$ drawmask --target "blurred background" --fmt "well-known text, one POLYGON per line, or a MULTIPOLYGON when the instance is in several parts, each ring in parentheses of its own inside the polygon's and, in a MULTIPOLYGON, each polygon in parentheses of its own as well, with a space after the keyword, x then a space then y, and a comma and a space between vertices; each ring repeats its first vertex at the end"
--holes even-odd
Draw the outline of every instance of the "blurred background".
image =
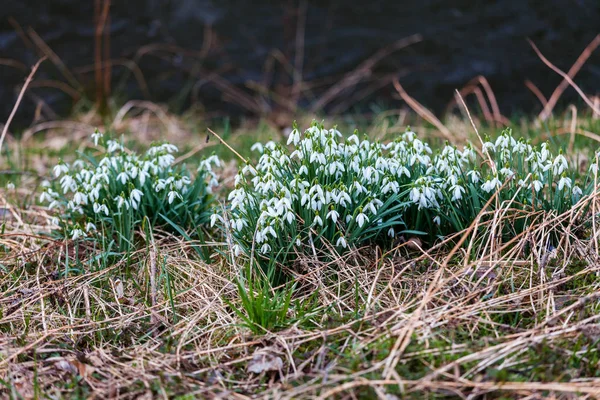
MULTIPOLYGON (((600 31, 600 0, 505 0, 501 1, 441 0, 372 1, 368 2, 287 0, 283 1, 143 0, 44 0, 4 1, 0 10, 0 121, 5 121, 33 64, 47 56, 26 93, 12 126, 12 130, 94 109, 100 115, 113 115, 131 99, 160 104, 161 109, 176 114, 191 111, 208 119, 227 117, 234 123, 243 119, 266 119, 272 126, 284 128, 300 113, 322 116, 350 113, 367 116, 384 110, 407 106, 391 83, 395 77, 408 94, 439 116, 452 107, 455 89, 462 89, 467 101, 475 107, 492 94, 504 116, 527 115, 540 112, 543 103, 563 79, 545 65, 529 43, 530 39, 555 66, 566 72, 600 31)), ((591 99, 600 92, 600 52, 591 52, 573 79, 591 99)), ((559 98, 557 109, 581 100, 576 91, 568 87, 559 98)))

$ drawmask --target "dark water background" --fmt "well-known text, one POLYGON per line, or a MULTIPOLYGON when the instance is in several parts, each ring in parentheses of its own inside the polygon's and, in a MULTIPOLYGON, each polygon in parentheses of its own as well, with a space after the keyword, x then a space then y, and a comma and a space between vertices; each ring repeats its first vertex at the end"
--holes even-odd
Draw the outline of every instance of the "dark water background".
MULTIPOLYGON (((544 54, 561 69, 567 70, 585 47, 600 31, 600 0, 552 0, 456 1, 424 0, 351 2, 347 1, 294 1, 131 0, 111 2, 110 10, 110 58, 114 60, 111 76, 112 92, 122 99, 145 99, 168 103, 177 112, 195 104, 209 111, 233 114, 256 114, 287 107, 285 101, 291 99, 305 109, 314 106, 317 99, 346 74, 381 49, 413 34, 422 34, 422 42, 387 55, 366 74, 360 75, 359 83, 341 92, 318 111, 335 112, 366 108, 367 103, 379 102, 388 106, 400 106, 389 80, 396 73, 407 92, 439 113, 452 98, 452 92, 480 74, 488 79, 505 114, 540 110, 539 102, 525 86, 524 81, 529 78, 547 97, 562 79, 540 61, 525 39, 532 39, 544 54), (297 97, 292 90, 293 78, 290 69, 295 64, 297 48, 303 50, 302 78, 315 86, 297 97), (247 86, 249 82, 262 84, 275 94, 260 96, 247 86), (252 106, 239 104, 243 94, 231 92, 232 88, 240 89, 256 103, 252 106), (119 63, 125 60, 137 69, 137 75, 119 63), (297 42, 298 26, 304 27, 303 41, 297 42)), ((12 65, 0 65, 0 120, 6 119, 29 68, 43 52, 32 36, 37 34, 66 66, 67 75, 47 60, 36 77, 38 87, 32 87, 19 113, 19 123, 30 122, 36 105, 42 100, 60 117, 72 111, 73 97, 95 97, 94 52, 94 1, 68 0, 24 1, 4 0, 0 9, 0 58, 12 65)), ((588 61, 575 80, 587 94, 600 93, 600 49, 588 61)), ((574 90, 567 90, 562 104, 578 99, 574 90)))

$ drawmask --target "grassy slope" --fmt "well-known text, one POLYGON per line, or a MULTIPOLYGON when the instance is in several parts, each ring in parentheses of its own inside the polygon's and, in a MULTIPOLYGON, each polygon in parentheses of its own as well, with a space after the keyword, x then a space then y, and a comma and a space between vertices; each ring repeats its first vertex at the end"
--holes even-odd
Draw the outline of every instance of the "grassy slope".
MULTIPOLYGON (((141 238, 136 251, 124 257, 103 254, 90 242, 73 243, 48 237, 44 227, 48 211, 35 205, 38 179, 58 157, 72 158, 77 138, 90 132, 68 130, 9 144, 9 155, 2 159, 0 185, 12 180, 17 188, 2 191, 0 214, 0 375, 4 396, 30 398, 44 393, 67 397, 110 396, 222 396, 230 398, 256 395, 287 398, 306 398, 335 395, 339 398, 401 396, 443 398, 477 394, 492 398, 558 394, 564 398, 600 393, 599 345, 600 341, 600 269, 596 242, 571 238, 553 252, 545 251, 544 232, 555 220, 545 219, 507 245, 477 242, 477 235, 467 236, 470 252, 447 245, 423 250, 410 241, 393 249, 360 249, 324 265, 313 259, 300 260, 296 269, 296 288, 288 318, 295 323, 283 330, 254 335, 235 311, 242 308, 234 281, 246 261, 242 259, 232 266, 223 255, 225 243, 209 243, 214 249, 212 263, 204 263, 189 242, 157 232, 153 238, 141 238), (258 374, 248 372, 249 367, 268 369, 258 374)), ((192 164, 196 155, 215 152, 231 160, 231 153, 212 136, 207 143, 201 126, 170 133, 192 164)), ((248 157, 250 144, 278 135, 265 124, 231 131, 212 124, 229 144, 248 157)), ((349 119, 340 121, 341 131, 356 126, 373 137, 388 138, 403 130, 410 121, 389 117, 367 123, 349 119)), ((124 122, 120 130, 138 142, 163 136, 165 121, 145 124, 142 117, 124 122)), ((515 128, 535 141, 568 125, 568 121, 556 120, 541 128, 515 120, 515 128)), ((470 125, 452 119, 447 123, 459 142, 474 137, 470 125)), ((578 135, 572 145, 585 157, 598 142, 578 135)), ((600 132, 598 120, 580 119, 578 126, 585 131, 600 132)), ((569 134, 550 138, 555 147, 569 147, 569 134)), ((418 134, 436 136, 440 133, 427 127, 417 127, 418 134)), ((236 170, 232 165, 223 173, 230 178, 236 170)), ((224 192, 231 183, 231 178, 225 179, 224 192)))

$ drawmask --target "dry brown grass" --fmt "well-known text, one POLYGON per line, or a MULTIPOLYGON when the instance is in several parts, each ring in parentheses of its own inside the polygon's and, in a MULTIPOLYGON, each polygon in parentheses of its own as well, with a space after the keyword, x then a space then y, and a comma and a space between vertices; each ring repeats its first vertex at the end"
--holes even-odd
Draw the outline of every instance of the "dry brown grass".
MULTIPOLYGON (((293 270, 299 287, 294 297, 301 302, 318 290, 317 312, 309 320, 280 331, 253 336, 230 307, 241 307, 233 281, 239 273, 227 259, 215 252, 211 264, 199 260, 190 243, 157 231, 155 238, 143 238, 138 250, 106 268, 94 271, 92 259, 102 252, 90 245, 45 237, 47 210, 37 208, 21 209, 4 203, 2 210, 6 215, 0 254, 0 378, 10 387, 2 390, 5 395, 32 398, 42 393, 67 397, 153 398, 187 393, 197 397, 222 398, 351 398, 361 396, 385 398, 395 392, 415 397, 430 395, 468 398, 497 396, 503 393, 511 397, 595 398, 600 395, 600 377, 585 375, 586 368, 570 371, 570 379, 561 374, 529 374, 541 360, 530 360, 538 348, 561 359, 577 358, 581 364, 598 362, 597 342, 600 337, 600 262, 597 247, 599 234, 595 221, 585 239, 576 234, 580 207, 561 215, 539 215, 527 231, 505 243, 495 234, 512 215, 511 208, 500 208, 486 223, 475 221, 470 230, 428 249, 410 240, 384 253, 376 248, 359 249, 325 263, 309 258, 301 259, 293 270), (548 231, 559 225, 570 226, 556 251, 547 249, 548 231), (62 278, 67 257, 74 269, 78 259, 86 268, 62 278), (247 371, 258 360, 265 362, 266 370, 258 374, 247 371), (509 379, 498 379, 493 370, 512 371, 509 379), (582 338, 591 338, 586 348, 571 348, 582 338), (165 275, 168 271, 173 297, 169 296, 165 275), (515 323, 506 322, 502 315, 514 316, 515 323), (463 246, 452 245, 463 238, 463 246)), ((598 195, 588 200, 598 210, 598 195)), ((215 250, 223 248, 224 243, 209 243, 215 250)))

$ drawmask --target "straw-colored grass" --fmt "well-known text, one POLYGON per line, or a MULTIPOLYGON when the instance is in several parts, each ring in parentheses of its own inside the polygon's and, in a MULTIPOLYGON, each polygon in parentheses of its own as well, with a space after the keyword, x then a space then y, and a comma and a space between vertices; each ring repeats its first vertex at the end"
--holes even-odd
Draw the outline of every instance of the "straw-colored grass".
MULTIPOLYGON (((10 179, 16 187, 0 192, 0 393, 11 398, 61 397, 78 398, 198 397, 203 398, 425 398, 597 398, 600 394, 600 266, 598 221, 579 227, 581 204, 561 215, 537 215, 528 230, 504 243, 494 234, 514 216, 511 208, 499 208, 491 218, 476 219, 468 230, 428 248, 416 240, 400 241, 392 249, 360 248, 325 262, 301 256, 290 271, 296 284, 288 317, 293 322, 286 329, 256 334, 246 327, 235 309, 243 311, 236 283, 247 260, 242 257, 232 264, 225 238, 217 236, 207 243, 213 255, 210 263, 203 261, 190 241, 157 230, 150 237, 141 233, 137 249, 126 257, 114 257, 108 268, 96 269, 103 251, 92 243, 53 238, 45 225, 51 211, 36 205, 40 180, 58 157, 70 158, 80 135, 88 135, 98 122, 91 114, 74 121, 30 128, 19 140, 8 136, 0 170, 3 189, 10 179), (557 249, 547 247, 547 232, 558 226, 568 226, 557 249)), ((194 131, 191 118, 177 119, 163 110, 138 103, 124 107, 110 128, 135 144, 166 135, 186 150, 182 162, 215 151, 224 155, 230 151, 216 139, 194 131)), ((279 133, 261 125, 233 132, 215 127, 225 141, 247 158, 249 143, 279 133), (250 140, 245 133, 251 130, 256 133, 250 140)), ((366 131, 371 137, 388 138, 404 130, 412 115, 397 113, 374 120, 366 131)), ((452 134, 459 141, 475 138, 469 120, 454 118, 445 121, 446 133, 427 126, 414 128, 424 136, 437 137, 452 134)), ((598 132, 598 123, 580 116, 575 128, 574 153, 583 154, 594 144, 594 137, 578 135, 578 131, 598 132)), ((544 130, 527 123, 521 130, 530 137, 571 128, 572 115, 552 120, 544 130)), ((223 192, 231 188, 234 166, 224 170, 223 192)), ((600 207, 599 193, 586 199, 594 215, 600 207)), ((566 135, 553 144, 567 146, 570 138, 566 135)))

